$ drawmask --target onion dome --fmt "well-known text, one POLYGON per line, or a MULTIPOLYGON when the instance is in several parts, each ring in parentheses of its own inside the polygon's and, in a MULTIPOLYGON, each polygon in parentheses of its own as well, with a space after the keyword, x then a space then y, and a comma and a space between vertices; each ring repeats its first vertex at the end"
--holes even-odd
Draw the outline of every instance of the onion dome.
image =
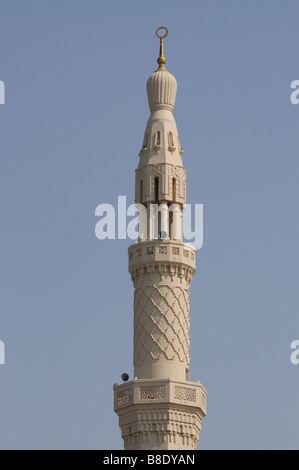
POLYGON ((152 74, 149 78, 147 82, 147 89, 148 99, 149 105, 151 112, 159 108, 170 109, 168 110, 172 111, 174 107, 177 89, 177 83, 175 77, 171 73, 166 70, 158 70, 152 74))
POLYGON ((174 107, 176 95, 177 87, 177 83, 175 77, 171 73, 166 70, 165 66, 166 60, 164 56, 164 48, 163 39, 168 35, 168 30, 163 27, 159 27, 156 32, 157 37, 160 38, 160 54, 157 60, 159 67, 149 78, 147 82, 147 89, 148 99, 149 105, 151 112, 157 109, 168 109, 172 111, 174 107), (161 29, 165 29, 166 33, 162 36, 157 33, 161 29))

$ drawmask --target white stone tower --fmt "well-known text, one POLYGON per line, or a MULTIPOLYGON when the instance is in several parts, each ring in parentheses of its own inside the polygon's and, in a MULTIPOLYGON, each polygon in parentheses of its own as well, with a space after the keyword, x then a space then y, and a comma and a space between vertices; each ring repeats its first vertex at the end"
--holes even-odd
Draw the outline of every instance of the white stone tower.
POLYGON ((174 107, 177 88, 176 79, 165 68, 163 40, 168 35, 167 28, 158 28, 156 33, 160 40, 160 56, 158 60, 159 67, 149 78, 147 84, 148 101, 151 113, 146 128, 135 181, 135 203, 139 205, 139 240, 129 248, 129 271, 135 288, 134 297, 134 380, 114 386, 114 409, 118 415, 125 449, 164 450, 196 450, 202 420, 206 413, 206 392, 200 382, 189 382, 190 342, 189 287, 195 272, 195 260, 196 250, 182 241, 183 209, 186 199, 186 174, 182 161, 183 152, 180 144, 176 125, 172 112, 174 107), (163 37, 157 33, 162 29, 166 30, 163 37))

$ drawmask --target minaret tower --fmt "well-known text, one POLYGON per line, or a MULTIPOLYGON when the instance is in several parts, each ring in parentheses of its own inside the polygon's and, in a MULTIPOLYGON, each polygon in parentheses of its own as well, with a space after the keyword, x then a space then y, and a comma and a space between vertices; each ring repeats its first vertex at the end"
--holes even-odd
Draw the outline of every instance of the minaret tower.
POLYGON ((129 248, 129 271, 135 288, 134 297, 134 380, 114 386, 114 407, 119 419, 125 450, 192 450, 196 449, 202 420, 206 413, 206 392, 200 382, 189 382, 190 342, 189 289, 195 270, 196 250, 182 241, 183 209, 186 199, 186 175, 182 160, 183 151, 180 145, 176 124, 172 113, 175 102, 177 87, 176 78, 165 69, 164 45, 163 41, 168 33, 166 27, 157 28, 156 34, 160 40, 159 68, 147 80, 147 93, 151 113, 146 127, 135 180, 135 202, 139 210, 139 240, 129 248), (164 36, 158 33, 164 29, 164 36))

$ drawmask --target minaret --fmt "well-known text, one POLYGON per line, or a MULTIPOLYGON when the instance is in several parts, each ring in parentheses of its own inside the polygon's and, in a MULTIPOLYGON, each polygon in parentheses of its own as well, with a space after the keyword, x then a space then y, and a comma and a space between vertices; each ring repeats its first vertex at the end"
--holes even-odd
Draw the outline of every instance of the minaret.
POLYGON ((135 180, 135 202, 139 210, 139 240, 129 248, 129 270, 134 286, 134 380, 114 386, 114 408, 118 416, 126 450, 196 450, 202 420, 206 413, 206 392, 200 382, 189 382, 190 344, 189 289, 195 270, 196 250, 182 241, 183 209, 186 199, 186 175, 182 160, 183 151, 180 145, 176 124, 172 113, 175 102, 177 87, 176 78, 166 70, 163 42, 169 31, 163 27, 157 29, 156 34, 160 40, 160 55, 157 61, 160 67, 147 80, 147 93, 151 113, 146 127, 135 180), (166 31, 164 35, 158 34, 161 29, 166 31))

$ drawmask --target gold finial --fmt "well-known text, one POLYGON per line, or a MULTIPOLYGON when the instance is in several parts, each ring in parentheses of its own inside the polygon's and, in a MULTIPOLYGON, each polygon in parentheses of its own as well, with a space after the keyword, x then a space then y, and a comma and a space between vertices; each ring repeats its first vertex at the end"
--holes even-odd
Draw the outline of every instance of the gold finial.
POLYGON ((158 70, 166 70, 165 67, 166 60, 164 56, 164 46, 163 42, 164 38, 166 38, 168 34, 168 31, 166 27, 159 27, 156 31, 156 35, 160 40, 160 54, 158 59, 157 60, 159 66, 158 70), (163 35, 159 35, 158 33, 160 29, 165 30, 165 34, 163 35))

